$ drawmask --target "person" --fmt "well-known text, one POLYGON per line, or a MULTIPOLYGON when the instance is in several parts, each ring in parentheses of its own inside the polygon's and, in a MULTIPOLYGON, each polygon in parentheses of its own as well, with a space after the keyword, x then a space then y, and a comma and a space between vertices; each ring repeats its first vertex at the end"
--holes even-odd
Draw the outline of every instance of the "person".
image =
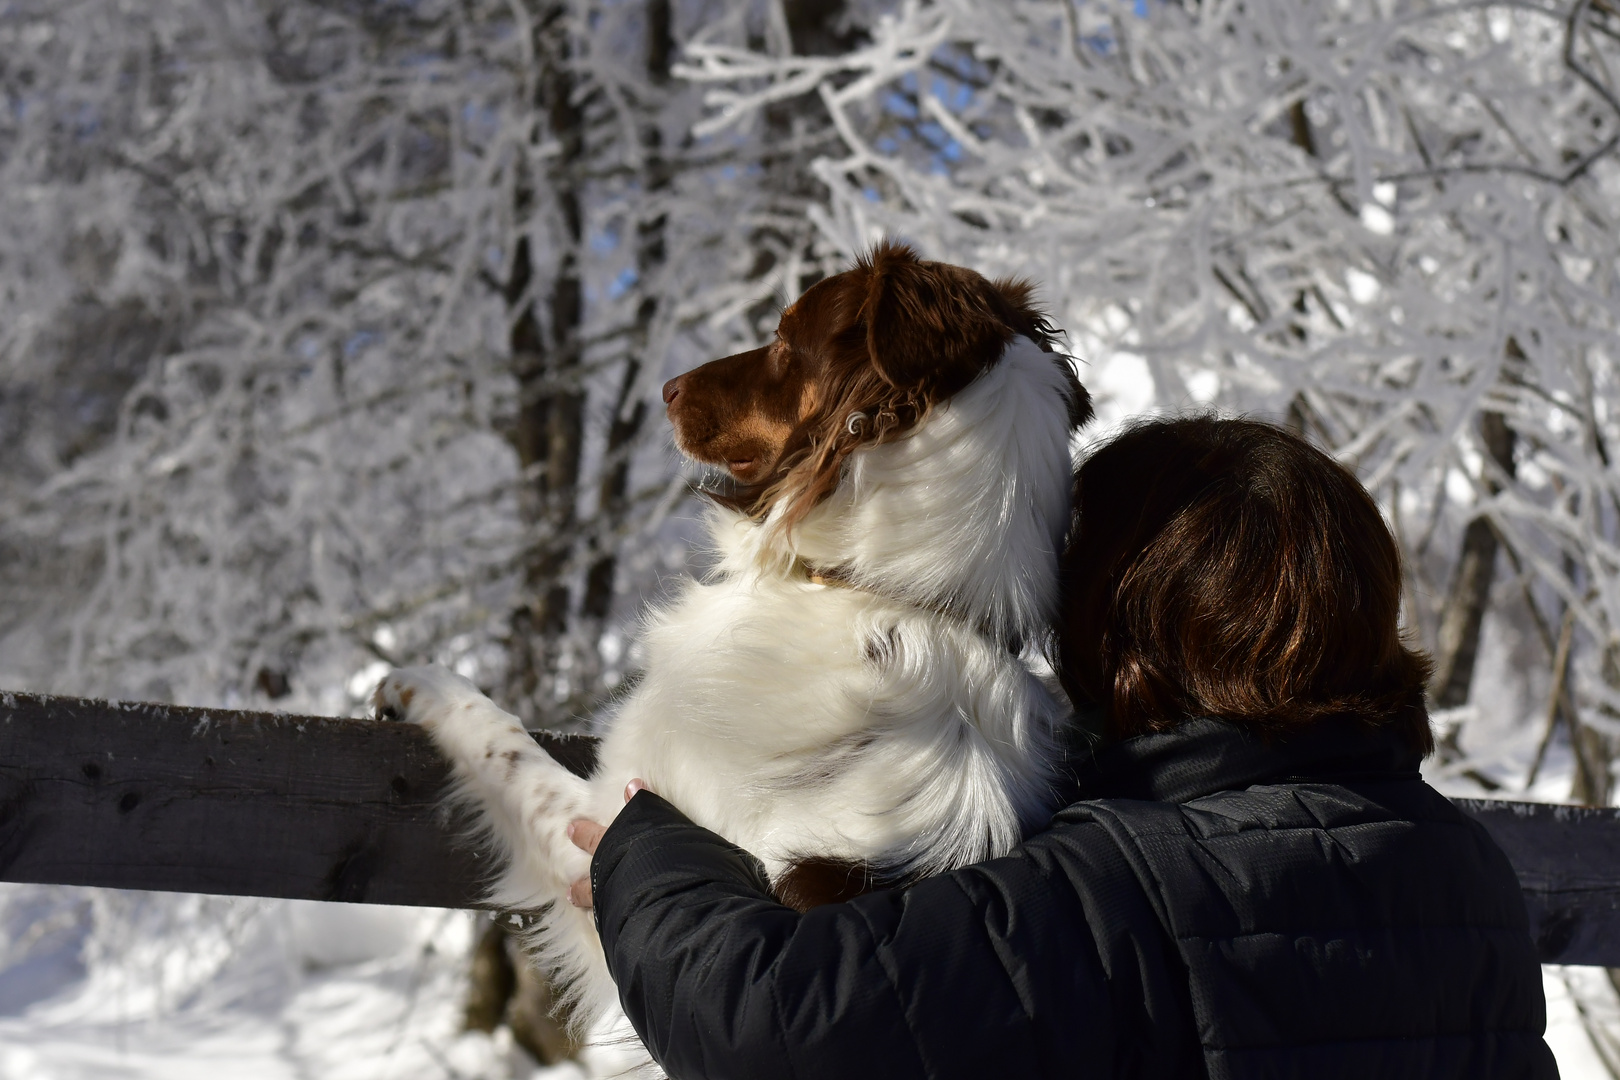
POLYGON ((1482 829, 1421 780, 1417 765, 1433 744, 1422 695, 1429 664, 1400 640, 1398 551, 1371 498, 1347 470, 1294 434, 1262 422, 1195 417, 1139 423, 1101 448, 1076 472, 1076 526, 1066 552, 1060 676, 1099 740, 1074 754, 1072 802, 1010 856, 800 914, 776 902, 756 860, 637 786, 610 828, 576 822, 575 841, 595 855, 575 902, 592 904, 625 1011, 655 1059, 677 1080, 953 1077, 1554 1077, 1539 965, 1513 870, 1482 829))

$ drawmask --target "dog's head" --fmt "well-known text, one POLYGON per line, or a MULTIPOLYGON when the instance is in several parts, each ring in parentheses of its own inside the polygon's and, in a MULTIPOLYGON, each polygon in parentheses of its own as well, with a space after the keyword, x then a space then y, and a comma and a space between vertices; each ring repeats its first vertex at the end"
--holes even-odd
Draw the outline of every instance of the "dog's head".
MULTIPOLYGON (((856 449, 889 441, 915 428, 931 411, 996 364, 1011 341, 1021 334, 1049 352, 1055 331, 1032 301, 1032 286, 1020 280, 991 281, 969 269, 920 259, 909 246, 885 241, 846 271, 818 282, 783 312, 774 340, 763 347, 710 362, 667 382, 663 391, 678 447, 689 457, 727 470, 736 486, 716 498, 758 519, 786 501, 780 520, 791 526, 836 488, 844 460, 856 449)), ((1090 402, 1065 358, 1053 356, 1067 377, 1071 427, 1090 417, 1090 402)))

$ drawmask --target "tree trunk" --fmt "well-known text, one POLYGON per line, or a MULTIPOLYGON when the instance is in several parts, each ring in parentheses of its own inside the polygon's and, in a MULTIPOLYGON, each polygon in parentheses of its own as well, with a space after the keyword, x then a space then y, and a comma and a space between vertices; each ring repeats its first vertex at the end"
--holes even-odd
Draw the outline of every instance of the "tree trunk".
POLYGON ((666 213, 658 203, 671 184, 671 168, 663 152, 663 137, 656 113, 664 95, 675 50, 670 0, 647 0, 647 43, 645 68, 651 101, 642 123, 643 189, 655 212, 637 223, 637 276, 642 298, 637 308, 632 350, 624 366, 608 433, 603 473, 598 490, 599 522, 592 545, 599 552, 587 571, 582 613, 600 625, 610 614, 617 563, 618 530, 627 518, 631 451, 649 413, 645 396, 637 393, 642 370, 661 359, 647 355, 658 310, 656 281, 666 261, 666 213))
MULTIPOLYGON (((1611 766, 1615 750, 1614 741, 1590 725, 1577 724, 1571 716, 1575 755, 1578 766, 1571 796, 1576 802, 1605 806, 1610 803, 1614 790, 1611 766)), ((1606 685, 1612 689, 1620 688, 1620 647, 1610 644, 1604 648, 1600 674, 1606 685)), ((1612 710, 1600 706, 1600 710, 1610 714, 1612 720, 1612 710)))
MULTIPOLYGON (((558 705, 570 696, 559 669, 571 620, 568 569, 575 542, 586 397, 581 381, 584 300, 580 261, 583 229, 585 118, 578 99, 566 1, 548 5, 534 16, 534 51, 537 67, 534 104, 545 125, 536 124, 536 137, 548 132, 559 147, 543 177, 544 191, 526 171, 515 188, 514 218, 520 230, 503 294, 508 308, 510 362, 518 384, 519 410, 509 437, 523 472, 518 502, 531 539, 522 566, 522 601, 510 615, 504 704, 531 726, 559 726, 569 713, 558 705), (535 255, 527 229, 542 193, 550 196, 558 225, 555 272, 550 282, 537 283, 535 255)), ((499 919, 489 925, 478 945, 470 972, 465 1026, 486 1032, 505 1022, 517 1043, 542 1064, 554 1064, 578 1050, 566 1032, 566 1016, 553 1015, 557 996, 499 919)))
MULTIPOLYGON (((1466 526, 1453 578, 1437 634, 1436 665, 1431 697, 1432 704, 1439 709, 1454 708, 1467 703, 1476 663, 1483 618, 1488 606, 1499 542, 1489 518, 1481 513, 1466 526)), ((1515 473, 1514 452, 1515 435, 1500 412, 1489 412, 1482 414, 1480 432, 1484 448, 1499 469, 1511 478, 1515 473)), ((1500 490, 1500 484, 1487 473, 1483 482, 1493 496, 1500 490)), ((1455 738, 1449 740, 1455 752, 1455 738)))
POLYGON ((497 921, 483 920, 484 926, 470 963, 468 996, 464 1008, 464 1029, 492 1033, 504 1021, 507 1004, 511 999, 516 983, 516 969, 504 946, 508 937, 497 921))
MULTIPOLYGON (((761 225, 750 237, 755 258, 749 276, 764 279, 783 261, 789 261, 809 248, 812 232, 804 212, 808 205, 825 202, 825 189, 809 167, 820 152, 806 137, 813 115, 823 107, 814 94, 772 103, 761 110, 766 129, 766 158, 759 186, 771 195, 765 209, 775 222, 803 221, 803 229, 780 224, 761 225), (805 139, 803 147, 791 153, 774 153, 776 146, 790 144, 797 139, 805 139)), ((789 39, 785 42, 750 41, 751 49, 785 46, 793 55, 839 55, 855 49, 865 38, 864 30, 846 17, 846 0, 780 0, 782 23, 789 39)), ((815 281, 814 277, 780 283, 787 303, 815 281)), ((769 318, 777 301, 766 297, 748 313, 755 322, 769 318)))
MULTIPOLYGON (((558 147, 544 178, 560 227, 555 272, 548 289, 535 286, 535 258, 528 234, 518 237, 504 294, 509 308, 511 365, 518 383, 519 413, 510 437, 524 474, 519 505, 531 531, 531 544, 523 560, 523 601, 511 615, 505 704, 531 725, 553 725, 558 719, 558 660, 569 623, 570 590, 566 572, 575 538, 585 400, 580 378, 583 299, 580 260, 583 220, 584 116, 577 100, 566 4, 551 4, 536 16, 534 49, 538 71, 535 103, 558 147), (540 304, 545 304, 547 319, 540 319, 540 304)), ((515 216, 521 227, 534 213, 539 193, 532 177, 517 184, 515 216)))

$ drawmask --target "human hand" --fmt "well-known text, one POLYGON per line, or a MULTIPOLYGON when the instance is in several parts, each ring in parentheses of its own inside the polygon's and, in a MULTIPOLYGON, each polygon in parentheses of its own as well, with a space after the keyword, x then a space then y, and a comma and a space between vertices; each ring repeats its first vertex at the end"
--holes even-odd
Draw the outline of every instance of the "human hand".
MULTIPOLYGON (((592 820, 580 818, 569 823, 566 834, 574 844, 588 854, 594 856, 602 836, 606 832, 606 827, 592 820)), ((593 907, 594 901, 589 875, 576 879, 570 886, 568 896, 570 903, 579 908, 588 909, 593 907)), ((625 788, 624 798, 627 803, 638 791, 648 788, 646 782, 639 778, 631 780, 625 788)))

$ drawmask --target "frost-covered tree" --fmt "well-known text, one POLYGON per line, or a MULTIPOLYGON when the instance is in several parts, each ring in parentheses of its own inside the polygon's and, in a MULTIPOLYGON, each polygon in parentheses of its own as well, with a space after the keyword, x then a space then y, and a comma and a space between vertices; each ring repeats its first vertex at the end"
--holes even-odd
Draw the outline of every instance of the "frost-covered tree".
POLYGON ((329 713, 353 709, 377 664, 434 658, 458 665, 536 722, 562 723, 586 714, 631 666, 618 628, 679 542, 661 522, 685 493, 652 408, 664 377, 752 340, 756 302, 780 284, 756 259, 753 237, 790 211, 755 194, 769 155, 758 140, 693 139, 699 92, 668 73, 683 40, 697 33, 742 44, 765 36, 772 19, 761 9, 689 2, 324 3, 302 0, 158 1, 139 4, 14 3, 0 17, 8 108, 0 124, 0 456, 0 672, 12 686, 199 702, 276 701, 329 713))

